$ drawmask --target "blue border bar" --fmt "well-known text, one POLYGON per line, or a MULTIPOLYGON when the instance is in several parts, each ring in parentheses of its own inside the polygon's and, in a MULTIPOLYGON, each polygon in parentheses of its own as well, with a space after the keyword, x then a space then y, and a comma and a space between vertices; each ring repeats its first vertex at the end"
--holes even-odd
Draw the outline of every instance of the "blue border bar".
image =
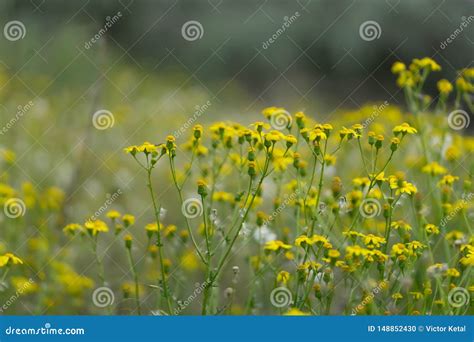
POLYGON ((473 330, 474 316, 317 316, 295 317, 269 316, 215 316, 211 317, 191 316, 172 317, 168 316, 148 316, 144 317, 128 316, 0 316, 0 342, 17 341, 115 341, 148 341, 177 342, 186 341, 199 342, 230 341, 261 342, 265 341, 274 342, 340 341, 354 342, 391 341, 402 342, 415 341, 472 342, 474 338, 473 330), (84 329, 84 335, 64 335, 65 329, 84 329), (20 329, 30 329, 28 335, 20 334, 28 331, 20 329), (62 329, 63 335, 59 335, 58 329, 62 329))

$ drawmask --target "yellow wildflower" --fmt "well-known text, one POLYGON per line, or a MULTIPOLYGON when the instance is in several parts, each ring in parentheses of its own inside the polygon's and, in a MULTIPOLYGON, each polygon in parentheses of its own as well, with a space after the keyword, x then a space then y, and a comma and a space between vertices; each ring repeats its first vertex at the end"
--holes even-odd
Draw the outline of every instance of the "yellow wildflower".
POLYGON ((133 225, 135 222, 135 218, 134 216, 129 214, 125 214, 124 216, 123 214, 122 220, 124 223, 126 227, 133 225))
POLYGON ((100 232, 108 232, 109 229, 106 223, 100 220, 87 220, 84 225, 88 232, 93 236, 97 235, 100 232))
POLYGON ((111 219, 113 220, 119 218, 121 216, 120 212, 119 212, 116 210, 111 210, 107 212, 106 216, 111 219))
POLYGON ((7 253, 1 256, 0 257, 0 267, 2 267, 7 266, 12 264, 14 265, 19 264, 23 264, 23 262, 20 258, 16 256, 12 253, 7 253))
POLYGON ((402 135, 411 134, 416 134, 417 132, 417 130, 413 127, 412 127, 407 123, 406 122, 402 124, 394 127, 393 132, 396 136, 397 135, 401 133, 402 135))
POLYGON ((454 277, 452 278, 460 277, 460 273, 457 269, 453 268, 448 268, 450 269, 447 269, 444 275, 448 277, 454 277))
POLYGON ((459 180, 459 177, 448 174, 444 176, 443 177, 438 183, 438 186, 452 186, 455 181, 459 180))
POLYGON ((293 247, 290 245, 286 244, 283 242, 279 240, 273 240, 267 242, 264 248, 265 250, 274 251, 279 251, 280 249, 285 250, 291 249, 293 247))
POLYGON ((291 308, 291 309, 287 311, 284 315, 287 316, 307 316, 310 314, 305 312, 304 312, 297 308, 291 308))
POLYGON ((381 245, 386 243, 386 239, 372 234, 369 234, 365 236, 364 235, 363 240, 364 244, 370 249, 379 248, 381 245))
POLYGON ((79 232, 83 230, 83 227, 79 224, 75 223, 71 223, 67 225, 63 228, 63 230, 65 233, 69 233, 73 234, 77 231, 79 231, 79 232))
POLYGON ((441 95, 447 95, 452 92, 453 88, 452 84, 447 80, 446 79, 442 79, 437 82, 437 87, 441 95))
POLYGON ((397 61, 392 65, 391 72, 395 74, 399 74, 404 71, 406 70, 406 65, 404 63, 397 61))
POLYGON ((426 165, 422 168, 422 172, 427 173, 433 176, 447 173, 447 172, 446 168, 445 168, 438 163, 437 162, 433 162, 431 163, 426 165))
POLYGON ((425 223, 424 228, 427 234, 432 235, 438 235, 440 232, 439 228, 436 225, 432 224, 426 224, 425 223))
POLYGON ((287 284, 290 278, 290 273, 286 271, 280 271, 277 276, 277 282, 280 283, 287 284))

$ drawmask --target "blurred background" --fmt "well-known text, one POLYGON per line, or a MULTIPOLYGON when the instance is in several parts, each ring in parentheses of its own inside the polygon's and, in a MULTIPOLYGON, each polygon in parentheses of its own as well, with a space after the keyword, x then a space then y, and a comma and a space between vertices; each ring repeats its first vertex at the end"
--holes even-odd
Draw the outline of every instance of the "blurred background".
MULTIPOLYGON (((447 1, 443 0, 318 1, 314 0, 281 1, 179 0, 84 0, 70 1, 48 0, 1 0, 0 5, 0 89, 0 150, 14 152, 2 164, 2 180, 18 188, 28 181, 39 191, 58 185, 64 192, 64 211, 57 220, 45 220, 45 228, 60 231, 66 222, 83 222, 119 190, 123 193, 113 204, 113 208, 136 215, 140 227, 153 220, 146 193, 144 176, 133 161, 123 153, 123 147, 147 140, 158 144, 193 118, 202 123, 220 120, 238 120, 245 125, 260 117, 265 106, 282 106, 293 112, 302 110, 319 121, 331 120, 331 116, 375 102, 403 106, 403 94, 396 86, 390 67, 396 59, 408 62, 414 58, 428 56, 436 60, 444 69, 428 81, 428 90, 436 97, 435 81, 443 77, 453 82, 460 68, 472 66, 474 48, 474 2, 470 0, 447 1), (113 124, 103 130, 94 128, 92 117, 99 109, 113 113, 113 124)), ((158 173, 155 178, 161 198, 166 198, 167 224, 171 224, 179 209, 167 178, 158 173)), ((107 259, 123 258, 123 251, 107 259)))
MULTIPOLYGON (((469 0, 444 1, 440 0, 331 1, 302 0, 294 1, 270 1, 180 0, 166 1, 128 0, 76 1, 42 0, 20 1, 4 0, 0 5, 2 21, 21 20, 26 28, 25 38, 15 42, 1 39, 1 62, 9 73, 22 75, 45 74, 56 79, 49 89, 77 86, 87 88, 100 76, 106 85, 115 89, 125 102, 141 91, 145 77, 160 77, 160 85, 176 90, 192 88, 219 103, 226 103, 229 113, 242 114, 259 110, 263 105, 284 104, 295 109, 305 108, 330 112, 341 106, 354 107, 368 100, 391 99, 397 92, 388 68, 395 59, 407 60, 422 56, 431 56, 443 65, 442 76, 452 80, 457 70, 471 64, 474 39, 472 26, 461 27, 473 13, 473 2, 469 0), (199 39, 191 41, 182 38, 182 25, 191 20, 199 22, 202 28, 199 39), (374 20, 379 26, 377 39, 369 41, 360 38, 359 31, 361 23, 374 20), (113 23, 88 50, 84 45, 104 27, 108 19, 113 23), (443 47, 443 43, 460 27, 461 31, 452 42, 443 47), (100 59, 100 44, 105 44, 107 57, 100 59), (121 69, 125 64, 136 79, 121 69), (122 75, 118 81, 113 76, 119 69, 122 75), (117 21, 111 20, 119 11, 122 15, 117 21)), ((44 85, 28 84, 33 92, 45 91, 44 85)))

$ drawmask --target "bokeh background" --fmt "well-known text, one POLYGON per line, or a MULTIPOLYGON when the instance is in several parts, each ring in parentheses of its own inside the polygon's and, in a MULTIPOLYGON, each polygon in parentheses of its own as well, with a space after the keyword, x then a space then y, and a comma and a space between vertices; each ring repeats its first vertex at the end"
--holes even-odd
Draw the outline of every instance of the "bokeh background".
MULTIPOLYGON (((57 232, 57 247, 50 246, 52 255, 67 252, 62 247, 68 243, 61 230, 65 223, 83 220, 91 215, 119 190, 123 193, 113 204, 113 208, 136 215, 138 227, 152 221, 152 212, 146 194, 144 175, 123 151, 125 146, 146 141, 162 143, 166 136, 185 124, 196 111, 206 105, 198 120, 203 123, 219 120, 238 120, 245 124, 259 117, 262 108, 272 105, 285 107, 292 112, 302 110, 317 120, 328 120, 342 111, 358 108, 367 103, 387 101, 391 105, 404 105, 402 92, 397 88, 390 67, 394 61, 430 56, 444 68, 438 76, 453 81, 461 68, 472 66, 474 48, 474 20, 470 20, 474 9, 472 0, 325 1, 305 0, 290 1, 170 0, 111 0, 83 1, 36 0, 26 1, 1 0, 0 5, 0 29, 11 21, 20 21, 25 29, 20 39, 12 41, 0 34, 0 125, 4 126, 23 108, 28 108, 0 138, 0 149, 12 150, 17 157, 2 163, 3 172, 10 175, 9 183, 18 187, 29 181, 39 192, 54 185, 63 189, 66 204, 60 215, 42 223, 49 229, 57 232), (106 130, 97 130, 92 124, 92 114, 103 109, 113 113, 114 125, 106 130), (361 38, 360 26, 367 21, 375 21, 379 28, 376 39, 361 38), (188 21, 197 21, 200 26, 199 39, 186 39, 181 29, 188 21), (446 40, 455 33, 455 39, 446 45, 446 40)), ((155 179, 162 198, 166 198, 167 219, 171 224, 180 209, 168 177, 158 174, 155 179)), ((70 249, 65 257, 83 266, 91 263, 89 256, 70 249)), ((106 265, 119 265, 125 255, 105 248, 106 265)), ((35 226, 23 231, 25 239, 38 233, 35 226)), ((436 95, 434 80, 429 80, 427 89, 436 95)), ((118 278, 128 273, 115 266, 118 278)))
MULTIPOLYGON (((370 101, 385 101, 394 105, 403 105, 403 93, 396 87, 390 67, 394 60, 408 61, 416 57, 431 56, 443 66, 440 77, 454 80, 459 69, 472 65, 474 31, 472 21, 443 49, 443 43, 468 20, 474 8, 472 1, 421 0, 417 1, 247 1, 164 1, 131 0, 73 1, 40 0, 22 1, 5 0, 0 3, 1 24, 20 19, 27 30, 23 39, 12 41, 0 38, 1 98, 0 115, 3 125, 14 116, 18 107, 34 101, 33 109, 17 126, 1 137, 3 144, 12 144, 19 156, 17 161, 24 176, 36 181, 67 183, 79 152, 95 164, 92 169, 83 164, 82 182, 93 173, 108 172, 106 165, 115 160, 110 156, 128 143, 160 139, 184 123, 196 109, 210 101, 211 105, 199 121, 249 117, 248 122, 267 105, 283 106, 292 111, 305 110, 309 115, 324 120, 344 109, 356 108, 370 101), (114 113, 116 124, 112 131, 90 133, 90 118, 97 109, 106 109, 114 113), (379 37, 371 41, 362 40, 358 29, 365 21, 375 21, 380 25, 379 37), (182 26, 192 19, 202 24, 202 38, 192 41, 183 38, 182 26), (88 48, 84 47, 119 11, 122 16, 88 48), (280 34, 276 33, 296 13, 300 15, 280 34), (268 40, 276 34, 278 38, 268 45, 268 40), (78 144, 80 140, 86 145, 86 151, 78 144)), ((91 184, 78 194, 96 196, 105 191, 90 178, 91 184)), ((436 95, 434 81, 427 85, 436 95)))

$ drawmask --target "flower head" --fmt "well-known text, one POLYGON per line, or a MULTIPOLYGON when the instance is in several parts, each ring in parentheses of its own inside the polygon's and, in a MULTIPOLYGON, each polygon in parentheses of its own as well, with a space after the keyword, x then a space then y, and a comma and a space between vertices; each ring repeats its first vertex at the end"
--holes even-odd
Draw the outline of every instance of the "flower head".
POLYGON ((422 172, 427 173, 433 175, 431 176, 439 175, 447 173, 447 172, 446 168, 445 168, 436 162, 432 162, 432 163, 426 165, 422 168, 422 172))
POLYGON ((99 232, 106 232, 110 231, 106 223, 100 220, 87 220, 84 225, 87 230, 92 236, 96 236, 99 232))
POLYGON ((264 248, 266 250, 272 251, 287 250, 292 248, 292 246, 285 243, 279 240, 273 240, 267 242, 264 248))
POLYGON ((16 256, 12 253, 7 253, 5 254, 0 256, 0 267, 2 267, 10 265, 23 264, 23 262, 20 258, 16 256))
POLYGON ((445 96, 452 92, 453 88, 453 86, 448 80, 444 79, 437 81, 437 87, 441 95, 445 96))
POLYGON ((413 127, 408 124, 406 122, 402 124, 394 127, 393 132, 396 135, 403 134, 401 135, 412 134, 416 134, 417 132, 417 130, 413 127))

